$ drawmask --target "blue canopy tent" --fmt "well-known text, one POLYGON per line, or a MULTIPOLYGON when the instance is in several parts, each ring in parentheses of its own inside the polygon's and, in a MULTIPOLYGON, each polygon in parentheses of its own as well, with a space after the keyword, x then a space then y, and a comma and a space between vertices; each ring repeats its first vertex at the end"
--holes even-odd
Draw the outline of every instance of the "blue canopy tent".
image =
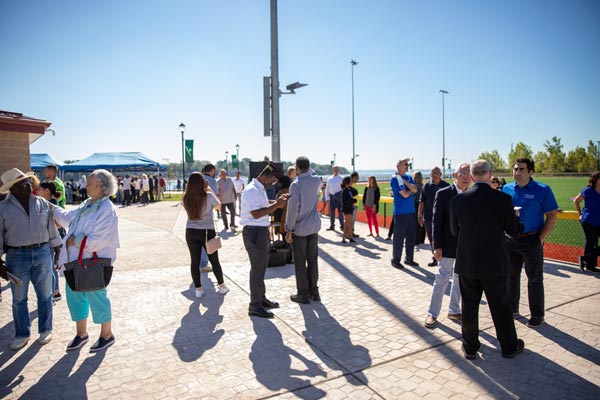
POLYGON ((38 172, 43 170, 47 165, 52 164, 56 165, 60 168, 62 168, 62 164, 58 162, 49 155, 50 154, 41 153, 39 154, 30 154, 30 165, 31 171, 38 172))
POLYGON ((119 171, 140 171, 155 170, 162 171, 167 170, 167 166, 159 163, 151 159, 140 152, 112 152, 108 153, 95 153, 88 157, 75 163, 64 165, 61 169, 66 172, 81 172, 92 171, 96 169, 106 169, 110 171, 116 170, 119 171))

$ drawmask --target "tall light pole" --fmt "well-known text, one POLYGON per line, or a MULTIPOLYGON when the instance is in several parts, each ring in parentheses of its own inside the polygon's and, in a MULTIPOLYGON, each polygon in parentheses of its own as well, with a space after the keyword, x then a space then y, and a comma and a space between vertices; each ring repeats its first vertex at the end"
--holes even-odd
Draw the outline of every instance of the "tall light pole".
POLYGON ((186 186, 185 185, 185 147, 184 134, 186 126, 183 122, 179 124, 179 129, 181 133, 182 143, 182 187, 186 186))
POLYGON ((443 137, 442 148, 443 152, 442 157, 442 173, 443 171, 442 177, 446 176, 445 175, 445 160, 446 162, 445 153, 445 112, 444 95, 450 93, 447 91, 442 89, 438 91, 442 94, 442 113, 443 133, 443 137))
POLYGON ((227 151, 225 151, 225 170, 227 174, 228 172, 228 160, 229 152, 227 151))
POLYGON ((240 145, 238 144, 236 144, 236 153, 237 167, 237 171, 239 174, 240 170, 239 165, 240 165, 239 152, 240 145))
POLYGON ((270 0, 270 23, 271 45, 271 118, 272 130, 271 134, 272 138, 272 161, 276 162, 280 162, 280 130, 279 107, 279 79, 278 56, 278 27, 277 4, 277 0, 270 0))
POLYGON ((356 159, 355 146, 355 130, 354 107, 354 67, 359 63, 352 59, 350 60, 351 68, 352 91, 352 171, 355 172, 355 163, 356 159))

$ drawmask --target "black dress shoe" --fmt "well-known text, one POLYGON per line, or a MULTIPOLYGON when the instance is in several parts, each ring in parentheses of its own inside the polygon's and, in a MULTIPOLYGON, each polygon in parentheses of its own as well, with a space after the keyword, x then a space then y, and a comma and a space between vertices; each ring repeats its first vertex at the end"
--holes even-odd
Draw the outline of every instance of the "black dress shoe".
POLYGON ((271 309, 279 308, 279 303, 275 302, 272 301, 266 298, 265 298, 262 303, 262 305, 264 308, 271 309))
POLYGON ((334 231, 335 229, 333 226, 326 229, 326 230, 330 231, 334 231))
POLYGON ((405 264, 409 266, 418 266, 420 265, 412 260, 409 260, 405 259, 404 261, 404 265, 405 264))
POLYGON ((596 273, 600 273, 600 269, 594 266, 588 266, 587 269, 589 272, 596 273))
POLYGON ((290 296, 290 300, 297 303, 305 304, 309 304, 310 302, 310 300, 308 296, 306 295, 296 294, 290 296))
POLYGON ((359 238, 360 236, 356 234, 353 234, 353 238, 359 238))
POLYGON ((468 352, 466 348, 464 342, 461 346, 461 348, 465 358, 468 360, 475 360, 477 356, 477 352, 473 353, 468 352))
POLYGON ((427 264, 429 267, 433 267, 438 265, 437 260, 433 259, 435 260, 431 260, 433 261, 427 264))
POLYGON ((399 262, 392 261, 391 264, 394 268, 400 269, 404 269, 404 266, 399 262))
POLYGON ((516 349, 514 352, 510 353, 502 353, 502 357, 507 358, 513 358, 517 355, 523 352, 524 348, 524 341, 521 339, 517 339, 517 344, 516 349))
POLYGON ((310 298, 311 300, 320 302, 321 300, 320 295, 318 291, 312 291, 310 295, 310 298))
POLYGON ((254 316, 262 318, 274 318, 274 314, 263 307, 258 307, 252 308, 253 307, 249 308, 248 315, 250 316, 254 316))
POLYGON ((526 326, 532 328, 536 328, 540 326, 544 323, 544 318, 542 317, 531 317, 527 323, 526 322, 526 326))

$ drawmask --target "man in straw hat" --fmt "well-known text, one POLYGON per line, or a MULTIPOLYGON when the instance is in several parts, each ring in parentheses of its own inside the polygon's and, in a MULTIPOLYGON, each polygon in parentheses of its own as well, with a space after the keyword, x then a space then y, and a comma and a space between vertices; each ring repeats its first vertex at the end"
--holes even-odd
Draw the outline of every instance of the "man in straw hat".
POLYGON ((44 345, 52 339, 52 268, 61 245, 61 239, 53 219, 49 202, 32 194, 30 178, 34 173, 26 174, 14 167, 0 175, 2 182, 0 193, 9 195, 0 204, 0 258, 6 251, 6 263, 0 259, 0 276, 8 280, 8 272, 19 279, 21 284, 17 285, 14 280, 11 285, 13 318, 15 327, 15 338, 10 346, 11 350, 17 350, 25 346, 29 340, 31 323, 29 314, 27 294, 30 280, 33 285, 37 296, 39 344, 44 345))

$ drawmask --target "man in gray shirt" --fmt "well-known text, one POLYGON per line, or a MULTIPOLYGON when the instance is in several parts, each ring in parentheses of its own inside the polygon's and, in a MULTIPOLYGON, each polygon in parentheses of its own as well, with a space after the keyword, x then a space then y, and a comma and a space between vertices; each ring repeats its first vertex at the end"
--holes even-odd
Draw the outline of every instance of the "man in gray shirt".
POLYGON ((297 293, 290 297, 292 301, 304 304, 308 304, 311 300, 320 301, 320 297, 317 284, 318 280, 318 233, 321 227, 321 222, 318 212, 318 201, 321 184, 320 178, 311 174, 309 158, 301 156, 296 159, 297 180, 290 185, 285 226, 286 230, 286 241, 293 244, 292 248, 294 257, 297 293))
POLYGON ((220 179, 217 181, 218 185, 218 197, 221 203, 221 213, 225 229, 230 228, 227 219, 227 208, 229 211, 231 222, 231 228, 233 229, 237 227, 235 224, 235 203, 236 195, 234 183, 227 175, 226 170, 222 169, 220 171, 220 179))
POLYGON ((10 346, 11 350, 17 350, 25 346, 29 340, 31 324, 27 297, 30 280, 34 286, 37 297, 39 343, 43 345, 51 341, 52 335, 52 269, 61 245, 61 239, 53 219, 51 208, 47 201, 33 195, 30 177, 33 173, 25 174, 16 168, 4 172, 1 176, 2 184, 0 193, 9 195, 0 204, 0 258, 6 250, 6 263, 0 259, 0 276, 8 280, 8 272, 21 281, 21 286, 14 281, 11 285, 13 318, 15 327, 15 338, 10 346))

